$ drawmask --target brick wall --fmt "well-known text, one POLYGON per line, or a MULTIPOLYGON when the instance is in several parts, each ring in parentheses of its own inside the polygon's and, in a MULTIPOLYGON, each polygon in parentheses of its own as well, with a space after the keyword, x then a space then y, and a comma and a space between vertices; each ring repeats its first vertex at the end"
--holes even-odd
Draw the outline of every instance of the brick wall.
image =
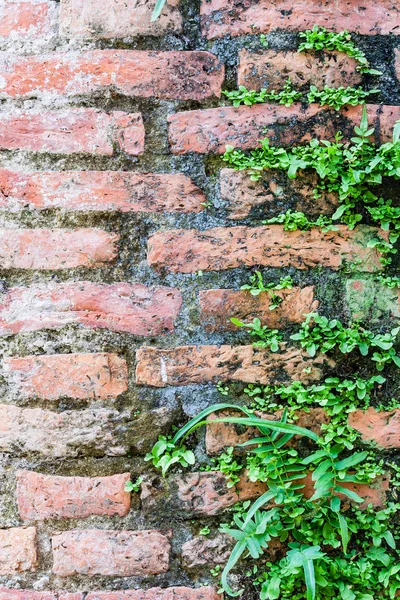
MULTIPOLYGON (((293 345, 278 354, 250 346, 248 337, 232 327, 228 317, 255 318, 286 331, 319 306, 322 313, 346 319, 351 315, 383 323, 398 322, 400 314, 398 291, 385 289, 372 279, 382 267, 376 250, 367 246, 375 230, 365 226, 334 231, 287 232, 279 225, 260 225, 260 215, 273 216, 291 206, 309 214, 332 214, 338 201, 329 194, 311 201, 312 178, 293 180, 266 171, 257 183, 226 167, 220 157, 227 143, 243 149, 255 148, 263 134, 286 146, 314 135, 333 136, 339 127, 348 136, 361 114, 360 106, 335 113, 313 105, 233 107, 220 97, 222 89, 243 85, 256 89, 266 84, 279 88, 290 75, 295 85, 356 85, 370 80, 355 72, 354 60, 333 53, 321 66, 313 56, 296 54, 297 32, 317 24, 337 29, 350 28, 375 68, 382 70, 380 104, 369 104, 368 113, 379 143, 387 141, 400 114, 400 9, 393 0, 308 0, 212 1, 169 0, 158 21, 150 23, 153 2, 105 0, 0 0, 0 258, 1 280, 0 319, 0 600, 215 600, 218 594, 209 568, 225 562, 232 540, 216 532, 221 513, 238 501, 257 498, 265 487, 243 479, 231 489, 220 472, 173 472, 165 481, 143 459, 159 436, 221 398, 214 384, 232 381, 232 395, 240 394, 244 383, 297 379, 317 381, 334 366, 324 356, 312 359, 293 345), (280 309, 270 312, 268 296, 251 297, 240 290, 254 267, 261 268, 267 279, 291 274, 296 287, 282 291, 280 309), (125 483, 142 475, 141 493, 127 494, 125 483), (214 533, 208 539, 198 534, 208 524, 214 533), (268 35, 269 49, 261 46, 259 33, 268 35), (342 268, 357 263, 356 270, 342 268)), ((381 413, 371 410, 352 413, 350 423, 366 440, 385 450, 400 448, 400 412, 381 413)), ((208 427, 206 438, 199 436, 197 456, 211 456, 238 440, 232 427, 208 427)), ((376 488, 361 487, 358 492, 377 506, 383 505, 390 485, 385 478, 376 488)), ((317 429, 323 419, 318 411, 302 424, 317 429)))

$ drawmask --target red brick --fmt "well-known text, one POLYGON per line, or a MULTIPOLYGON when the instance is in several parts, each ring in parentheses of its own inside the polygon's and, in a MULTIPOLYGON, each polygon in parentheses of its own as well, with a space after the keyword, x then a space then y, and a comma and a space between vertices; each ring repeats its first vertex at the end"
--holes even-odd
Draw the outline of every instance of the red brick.
POLYGON ((266 485, 261 482, 250 482, 246 475, 243 475, 240 482, 234 487, 227 488, 227 480, 224 474, 216 471, 207 473, 201 472, 187 474, 174 478, 174 482, 177 487, 177 492, 180 509, 191 514, 198 514, 210 516, 217 514, 240 501, 252 500, 258 497, 266 491, 266 485))
POLYGON ((83 600, 84 598, 83 594, 79 593, 75 593, 49 592, 50 591, 41 592, 26 590, 20 590, 5 588, 0 588, 0 600, 83 600))
POLYGON ((103 0, 100 4, 95 0, 86 0, 82 2, 78 0, 61 0, 60 25, 60 33, 67 37, 73 37, 80 36, 96 38, 121 38, 129 36, 145 35, 162 35, 170 32, 179 33, 182 29, 182 18, 178 8, 179 0, 169 0, 164 7, 160 16, 155 22, 149 21, 154 7, 153 3, 132 0, 122 3, 117 0, 103 0))
POLYGON ((0 576, 12 575, 26 571, 34 571, 37 565, 36 528, 32 527, 23 528, 21 527, 6 529, 0 529, 0 576))
POLYGON ((193 230, 170 230, 158 232, 148 239, 148 264, 158 270, 165 269, 170 272, 191 273, 199 271, 217 271, 242 267, 262 266, 273 267, 293 267, 301 270, 322 266, 337 270, 345 264, 361 261, 357 268, 362 271, 373 272, 382 269, 378 252, 373 248, 367 248, 368 241, 377 235, 378 229, 362 226, 350 231, 345 225, 334 231, 323 232, 318 227, 307 231, 286 231, 279 225, 254 227, 239 226, 229 228, 219 227, 203 231, 193 230))
POLYGON ((150 288, 141 284, 120 283, 112 284, 100 284, 82 281, 84 282, 67 282, 53 285, 41 284, 26 288, 10 288, 0 306, 0 335, 10 335, 18 333, 46 329, 57 329, 69 324, 75 323, 90 328, 98 328, 129 333, 140 336, 151 336, 165 333, 173 330, 174 322, 179 312, 182 301, 180 291, 174 288, 160 287, 150 288))
POLYGON ((22 1, 14 0, 2 0, 0 8, 0 37, 8 38, 9 36, 34 37, 44 35, 50 31, 52 20, 51 16, 52 10, 52 3, 46 0, 38 2, 34 0, 22 1))
POLYGON ((239 0, 202 0, 201 7, 201 17, 203 32, 209 38, 221 37, 225 35, 235 36, 249 34, 267 33, 274 29, 286 29, 299 31, 312 28, 315 23, 334 31, 339 31, 346 29, 364 35, 371 35, 397 33, 400 26, 400 9, 393 0, 383 0, 373 3, 356 0, 298 0, 294 3, 290 0, 261 0, 255 3, 250 0, 243 1, 239 0))
POLYGON ((245 49, 239 52, 238 85, 242 85, 250 89, 258 90, 262 88, 277 89, 282 89, 289 77, 296 89, 303 88, 308 89, 311 84, 319 88, 327 86, 336 88, 342 86, 355 86, 361 84, 362 75, 355 70, 358 64, 354 58, 350 58, 345 54, 337 52, 329 52, 316 56, 312 53, 303 53, 288 51, 264 50, 260 53, 251 52, 245 49))
POLYGON ((369 442, 381 448, 400 448, 400 410, 384 411, 376 411, 373 407, 365 411, 358 410, 354 412, 350 413, 348 422, 350 426, 359 431, 364 442, 369 442))
POLYGON ((182 559, 187 570, 197 569, 203 567, 213 567, 217 565, 225 566, 234 545, 234 539, 227 534, 219 533, 213 538, 208 538, 201 535, 193 538, 186 542, 182 546, 182 559))
POLYGON ((127 414, 100 408, 77 411, 66 411, 59 413, 39 408, 22 408, 12 405, 0 404, 0 451, 10 453, 14 456, 35 453, 54 458, 75 457, 90 454, 96 456, 120 456, 127 454, 128 446, 125 435, 127 414))
POLYGON ((253 296, 247 291, 236 291, 228 289, 203 290, 199 292, 199 303, 202 324, 207 331, 224 330, 230 330, 237 331, 237 327, 231 321, 232 317, 248 322, 258 317, 266 325, 271 328, 281 328, 290 323, 301 323, 305 319, 304 315, 314 311, 318 308, 319 302, 314 299, 314 286, 308 286, 304 288, 285 289, 274 291, 274 294, 283 300, 274 310, 270 310, 271 302, 271 295, 267 292, 263 292, 257 296, 253 296))
POLYGON ((224 75, 224 68, 215 55, 204 51, 150 52, 126 50, 96 50, 76 53, 54 53, 49 55, 22 57, 4 56, 0 61, 0 70, 2 74, 0 89, 0 96, 4 98, 13 98, 36 97, 40 95, 71 96, 88 95, 108 91, 131 97, 153 97, 165 99, 196 100, 220 96, 224 75))
POLYGON ((47 475, 29 471, 17 471, 17 501, 20 515, 23 520, 37 520, 73 518, 85 518, 92 515, 111 516, 123 516, 129 513, 130 506, 130 494, 124 490, 126 482, 130 480, 130 473, 103 477, 66 477, 47 475))
POLYGON ((57 575, 63 577, 76 575, 133 576, 158 574, 168 572, 169 566, 170 542, 166 536, 157 531, 117 531, 92 529, 94 530, 79 530, 67 531, 52 537, 53 559, 53 572, 57 575))
POLYGON ((109 591, 89 592, 85 600, 220 600, 221 596, 210 586, 205 586, 198 588, 181 587, 162 588, 151 588, 147 590, 141 589, 118 591, 109 591))
POLYGON ((115 354, 106 353, 85 354, 62 354, 8 358, 4 359, 4 373, 9 387, 13 393, 24 398, 59 399, 65 397, 80 399, 102 399, 115 398, 128 389, 128 373, 126 361, 115 354))
POLYGON ((287 206, 288 202, 296 209, 310 216, 324 214, 332 215, 338 206, 338 197, 332 193, 322 193, 318 199, 314 198, 313 192, 318 182, 318 176, 311 172, 299 172, 295 179, 289 179, 285 173, 277 170, 263 170, 261 179, 257 181, 251 181, 248 172, 225 168, 220 170, 220 189, 221 199, 227 203, 228 218, 236 220, 254 216, 258 217, 274 216, 283 201, 287 206))
MULTIPOLYGON (((212 413, 207 417, 208 423, 206 429, 206 450, 208 455, 216 455, 226 448, 236 446, 258 436, 259 432, 254 428, 246 428, 243 432, 243 426, 240 433, 234 424, 230 423, 212 423, 213 419, 229 416, 245 416, 234 411, 222 411, 218 413, 212 413)), ((314 431, 317 435, 321 435, 321 424, 327 424, 329 419, 323 408, 310 408, 310 412, 302 411, 297 411, 297 419, 294 424, 314 431)), ((269 420, 279 420, 283 414, 280 410, 270 414, 266 412, 257 412, 256 415, 269 420)), ((242 450, 237 447, 236 451, 240 452, 242 450)), ((299 438, 296 435, 294 439, 299 438)))
POLYGON ((323 354, 311 360, 307 353, 293 347, 285 349, 278 353, 272 353, 267 349, 250 346, 230 346, 226 345, 216 346, 184 346, 167 349, 162 349, 143 346, 137 350, 136 355, 137 360, 136 379, 137 384, 164 387, 168 385, 181 386, 194 384, 215 383, 219 381, 233 381, 256 382, 263 384, 268 384, 276 377, 286 376, 290 378, 303 380, 312 380, 319 379, 321 375, 321 367, 327 359, 323 354))
POLYGON ((182 174, 154 174, 130 172, 96 171, 72 171, 60 172, 54 171, 23 173, 2 169, 0 173, 0 208, 16 211, 27 207, 39 210, 60 208, 67 212, 111 211, 132 212, 153 212, 157 213, 174 212, 199 212, 204 209, 205 197, 199 188, 195 186, 189 178, 182 174))
MULTIPOLYGON (((174 154, 183 154, 191 152, 202 153, 224 153, 227 144, 245 150, 260 146, 260 139, 268 137, 273 144, 288 145, 308 140, 314 137, 333 139, 338 130, 344 131, 340 119, 340 113, 334 114, 326 108, 322 108, 315 103, 303 108, 299 103, 288 107, 265 104, 252 106, 230 107, 230 106, 176 113, 168 117, 171 149, 174 154)), ((367 105, 370 124, 376 128, 378 141, 383 143, 392 139, 392 132, 396 121, 400 119, 400 106, 387 106, 367 105)), ((352 137, 354 125, 360 124, 362 106, 346 108, 342 112, 348 123, 347 137, 352 137)))
POLYGON ((65 230, 59 229, 0 229, 0 269, 59 270, 80 267, 101 267, 113 261, 118 255, 117 244, 119 240, 119 235, 108 233, 99 229, 86 228, 88 229, 65 230))
POLYGON ((110 156, 114 153, 113 146, 117 146, 126 153, 134 155, 142 154, 144 147, 144 129, 141 114, 116 111, 108 113, 92 108, 76 108, 72 109, 31 111, 16 110, 2 114, 0 133, 0 149, 7 150, 20 150, 45 153, 61 154, 82 153, 110 156))

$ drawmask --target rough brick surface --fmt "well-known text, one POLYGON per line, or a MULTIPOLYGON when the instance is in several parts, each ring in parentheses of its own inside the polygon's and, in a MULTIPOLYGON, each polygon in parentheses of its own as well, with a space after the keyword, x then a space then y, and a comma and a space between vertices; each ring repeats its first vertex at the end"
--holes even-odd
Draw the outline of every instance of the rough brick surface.
POLYGON ((306 380, 320 379, 322 365, 327 359, 321 355, 311 360, 307 354, 296 348, 288 348, 278 353, 273 353, 266 349, 249 346, 185 346, 167 349, 152 348, 143 346, 136 353, 137 358, 136 379, 138 384, 162 387, 169 385, 180 386, 194 384, 202 384, 210 382, 229 381, 258 382, 264 384, 270 383, 274 378, 283 376, 295 379, 306 380))
POLYGON ((390 288, 377 281, 371 280, 349 279, 346 284, 346 300, 349 311, 354 320, 378 322, 384 317, 392 316, 396 322, 400 320, 400 288, 390 288))
POLYGON ((222 2, 218 0, 202 0, 201 9, 203 32, 210 38, 221 37, 225 35, 235 36, 247 34, 267 33, 274 29, 280 28, 298 31, 312 28, 315 23, 334 31, 339 31, 346 29, 364 35, 370 35, 396 33, 400 25, 400 10, 393 0, 382 0, 373 4, 356 0, 299 0, 295 3, 291 0, 262 0, 255 3, 250 0, 229 0, 222 2))
POLYGON ((166 536, 156 531, 123 531, 95 530, 77 530, 64 532, 52 538, 52 545, 54 561, 53 566, 53 572, 58 575, 64 577, 76 575, 134 576, 164 573, 169 569, 170 542, 166 536))
POLYGON ((173 325, 181 306, 182 299, 179 291, 174 288, 159 287, 151 288, 141 284, 118 283, 114 284, 99 284, 88 282, 67 282, 54 285, 45 284, 24 288, 11 288, 5 296, 0 307, 0 336, 44 329, 57 329, 71 323, 81 324, 85 327, 107 329, 114 331, 125 332, 140 336, 146 336, 162 334, 173 330, 173 325))
POLYGON ((51 458, 76 457, 89 453, 98 456, 115 456, 127 454, 127 447, 124 443, 124 422, 126 415, 110 410, 98 408, 79 411, 66 411, 59 413, 39 408, 21 408, 12 405, 0 404, 0 451, 11 453, 15 456, 24 455, 28 453, 38 453, 51 458))
POLYGON ((100 171, 34 172, 29 174, 2 169, 0 173, 0 208, 17 211, 26 207, 40 210, 60 208, 68 212, 114 211, 129 212, 153 212, 157 213, 172 212, 199 212, 204 209, 205 197, 201 190, 193 184, 189 178, 182 174, 153 174, 129 172, 100 171))
POLYGON ((362 80, 362 75, 355 70, 358 64, 355 60, 342 53, 336 52, 329 52, 316 56, 312 53, 303 53, 288 51, 265 50, 257 53, 244 49, 239 52, 238 85, 242 85, 250 89, 259 89, 267 87, 271 89, 282 89, 289 77, 296 89, 308 89, 311 84, 319 88, 327 86, 336 88, 342 86, 358 86, 362 80))
POLYGON ((367 243, 376 234, 377 230, 369 227, 360 227, 351 231, 345 226, 339 226, 338 230, 325 232, 316 227, 308 231, 287 232, 279 225, 254 227, 239 226, 230 228, 218 227, 204 231, 190 230, 177 230, 158 232, 148 239, 148 264, 157 269, 165 269, 172 272, 188 273, 201 271, 217 271, 241 267, 261 266, 276 267, 291 267, 305 269, 320 266, 338 269, 346 263, 357 262, 359 270, 372 272, 383 268, 379 260, 379 253, 373 248, 367 247, 367 243))
POLYGON ((227 488, 227 481, 225 475, 219 472, 213 472, 207 473, 201 472, 197 472, 176 477, 175 482, 180 509, 191 514, 197 514, 211 516, 219 513, 238 502, 257 498, 266 491, 266 487, 264 483, 260 482, 254 482, 249 481, 246 475, 243 475, 240 482, 234 487, 227 488))
POLYGON ((85 518, 92 515, 111 516, 124 516, 130 511, 130 494, 124 491, 125 484, 130 478, 130 473, 101 477, 66 477, 47 475, 29 471, 18 471, 17 476, 17 499, 20 516, 24 520, 37 520, 73 518, 85 518))
POLYGON ((234 539, 227 534, 219 533, 213 538, 208 538, 204 536, 195 537, 186 542, 182 546, 182 558, 187 570, 196 569, 200 567, 209 567, 219 565, 224 566, 228 559, 234 544, 234 539))
MULTIPOLYGON (((254 105, 256 106, 224 107, 186 112, 179 112, 168 117, 169 125, 169 137, 172 153, 183 154, 191 152, 220 154, 224 152, 227 144, 245 150, 260 146, 259 140, 268 137, 273 144, 291 145, 316 137, 322 139, 333 139, 338 130, 344 130, 339 121, 340 115, 312 103, 304 109, 299 103, 288 107, 266 104, 254 105)), ((394 125, 400 118, 400 107, 367 105, 367 110, 370 124, 375 127, 378 141, 382 143, 391 140, 394 125)), ((349 125, 344 132, 349 138, 353 133, 353 128, 360 123, 362 107, 358 106, 341 110, 349 125)))
POLYGON ((53 6, 51 2, 47 0, 40 1, 30 0, 26 1, 10 0, 2 0, 0 7, 0 37, 6 38, 11 37, 30 37, 41 36, 49 32, 52 21, 51 15, 53 6))
POLYGON ((261 179, 253 182, 246 171, 237 171, 233 169, 223 168, 220 172, 220 189, 221 199, 225 201, 227 205, 228 218, 236 220, 248 217, 257 217, 274 216, 283 205, 289 206, 308 215, 333 214, 337 207, 339 201, 334 193, 321 193, 320 197, 315 199, 313 193, 318 181, 317 175, 309 172, 305 173, 299 172, 295 179, 289 179, 285 173, 279 171, 269 170, 263 171, 261 179))
POLYGON ((0 229, 0 269, 59 270, 80 267, 100 267, 109 263, 116 259, 118 253, 117 246, 119 235, 108 233, 99 229, 86 228, 73 230, 52 229, 0 229))
MULTIPOLYGON (((244 416, 243 413, 239 413, 234 411, 222 411, 218 413, 212 413, 207 417, 208 423, 206 429, 206 450, 209 455, 218 455, 224 448, 239 445, 260 435, 256 428, 247 428, 243 431, 243 427, 237 428, 233 423, 211 423, 214 419, 226 416, 244 416)), ((323 408, 310 408, 310 412, 302 411, 297 411, 297 419, 294 424, 314 431, 317 435, 321 435, 321 425, 329 423, 329 419, 323 408)), ((282 411, 280 410, 271 414, 264 412, 257 412, 256 415, 269 420, 279 420, 282 416, 282 411)), ((245 449, 235 448, 235 452, 241 452, 245 449)), ((293 439, 297 440, 298 436, 293 439)))
POLYGON ((206 586, 198 588, 180 587, 179 587, 142 589, 108 592, 110 591, 89 592, 85 600, 220 600, 221 596, 212 587, 206 586))
POLYGON ((40 592, 29 590, 25 590, 5 588, 0 588, 0 600, 84 600, 84 595, 78 592, 76 593, 50 592, 46 591, 44 592, 40 592))
POLYGON ((36 528, 32 527, 23 528, 21 527, 6 529, 0 529, 0 576, 13 575, 22 572, 35 570, 37 565, 36 528))
POLYGON ((108 113, 92 108, 75 108, 71 109, 31 111, 16 110, 2 114, 0 129, 0 150, 22 150, 32 152, 59 154, 68 154, 81 153, 110 156, 114 153, 114 145, 129 154, 136 155, 141 154, 144 149, 144 129, 141 114, 136 112, 131 114, 120 111, 108 113))
POLYGON ((9 388, 20 397, 27 398, 58 399, 64 397, 69 397, 79 399, 98 399, 115 398, 128 389, 128 373, 126 361, 115 354, 105 353, 83 354, 62 354, 13 358, 6 358, 4 362, 4 371, 9 388))
POLYGON ((185 100, 199 100, 211 97, 219 97, 224 76, 224 67, 212 53, 201 51, 153 52, 123 50, 96 50, 76 53, 58 53, 37 57, 14 57, 6 56, 0 60, 0 69, 2 76, 0 87, 0 97, 9 98, 35 97, 45 94, 60 96, 77 96, 97 93, 109 90, 127 96, 152 97, 185 100))
POLYGON ((134 0, 122 3, 117 0, 103 0, 100 5, 96 0, 87 0, 83 3, 79 0, 61 0, 60 26, 61 34, 68 37, 80 36, 98 38, 122 38, 127 36, 148 35, 162 35, 169 32, 179 33, 182 28, 182 18, 178 8, 179 0, 169 0, 165 5, 159 18, 154 23, 150 20, 154 7, 154 3, 147 0, 134 0))
POLYGON ((358 410, 349 414, 349 425, 361 433, 361 437, 365 441, 382 448, 400 448, 400 410, 386 411, 377 411, 371 407, 366 411, 358 410))
POLYGON ((229 289, 223 289, 203 290, 199 292, 199 303, 202 324, 207 331, 231 330, 237 332, 237 327, 231 321, 232 316, 248 323, 255 318, 259 318, 263 324, 271 328, 281 328, 291 323, 301 323, 305 319, 304 315, 314 311, 318 308, 319 302, 314 299, 314 286, 308 286, 304 288, 296 288, 273 291, 274 295, 279 297, 282 301, 275 310, 271 310, 271 293, 263 292, 257 296, 253 296, 247 291, 236 291, 229 289))

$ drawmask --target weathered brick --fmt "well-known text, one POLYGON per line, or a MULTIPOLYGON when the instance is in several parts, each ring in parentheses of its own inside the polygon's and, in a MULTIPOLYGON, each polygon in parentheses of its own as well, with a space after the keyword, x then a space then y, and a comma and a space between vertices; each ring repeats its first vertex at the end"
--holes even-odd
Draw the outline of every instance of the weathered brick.
MULTIPOLYGON (((237 428, 233 423, 212 423, 213 419, 229 416, 244 416, 243 413, 238 414, 237 411, 222 411, 218 413, 212 413, 207 417, 208 423, 206 429, 206 450, 209 455, 217 455, 223 450, 228 447, 234 447, 260 435, 256 428, 246 428, 243 432, 243 427, 241 427, 239 432, 237 428)), ((321 425, 329 423, 329 419, 323 408, 310 408, 310 412, 302 411, 297 411, 297 415, 296 425, 309 429, 319 435, 321 434, 321 425)), ((257 412, 256 416, 270 420, 279 420, 282 415, 282 411, 276 411, 275 413, 257 412)), ((236 451, 242 451, 238 447, 236 451)))
POLYGON ((61 0, 60 25, 60 33, 67 37, 82 36, 96 38, 121 38, 129 36, 145 35, 162 35, 170 32, 179 33, 182 28, 182 18, 178 8, 179 0, 169 0, 165 5, 159 18, 154 23, 150 20, 154 7, 154 3, 149 1, 133 0, 121 3, 117 0, 103 0, 100 5, 96 0, 86 0, 82 4, 81 0, 61 0))
POLYGON ((6 529, 0 529, 0 576, 12 575, 26 571, 34 571, 37 566, 36 527, 30 527, 24 528, 20 527, 6 529))
POLYGON ((220 600, 221 596, 211 586, 204 586, 199 588, 179 587, 159 588, 151 588, 147 590, 141 589, 118 591, 109 591, 89 592, 85 600, 220 600))
POLYGON ((126 483, 130 478, 130 473, 101 477, 67 477, 47 475, 29 471, 17 471, 17 499, 20 516, 24 520, 37 520, 73 518, 85 518, 92 515, 111 516, 123 516, 129 513, 130 506, 130 494, 126 492, 124 488, 126 483))
POLYGON ((266 170, 262 172, 262 177, 257 181, 252 181, 246 171, 238 171, 233 169, 225 168, 220 171, 220 191, 221 199, 225 201, 227 205, 228 218, 236 220, 249 217, 258 217, 275 216, 284 201, 286 207, 291 207, 310 216, 324 214, 332 215, 338 206, 338 197, 332 193, 322 193, 318 198, 314 198, 313 192, 318 182, 318 175, 309 172, 305 173, 300 171, 295 179, 289 179, 285 173, 277 170, 266 170))
POLYGON ((13 0, 2 0, 0 7, 0 37, 6 38, 11 37, 28 37, 42 36, 50 31, 52 20, 51 15, 53 6, 51 1, 45 0, 39 2, 34 0, 25 1, 13 0))
POLYGON ((267 33, 272 30, 277 28, 297 31, 312 28, 315 23, 326 27, 330 30, 339 31, 346 29, 364 35, 370 35, 396 33, 400 25, 400 9, 393 0, 381 0, 375 3, 363 2, 359 0, 299 0, 295 3, 291 0, 262 0, 255 3, 250 0, 229 0, 222 2, 218 0, 202 0, 201 7, 201 18, 203 31, 208 38, 214 38, 226 35, 235 36, 247 34, 267 33))
POLYGON ((11 453, 15 456, 30 453, 39 453, 45 456, 55 458, 83 456, 88 453, 98 456, 117 456, 126 454, 128 447, 125 437, 126 414, 111 410, 98 408, 79 411, 66 411, 59 413, 39 408, 22 408, 12 405, 0 404, 0 451, 11 453))
POLYGON ((157 213, 172 212, 199 212, 204 209, 205 197, 201 190, 184 174, 162 174, 104 171, 70 171, 62 172, 54 171, 25 173, 1 169, 0 174, 0 208, 15 211, 21 210, 26 207, 39 210, 60 208, 67 212, 111 211, 132 212, 153 212, 157 213))
MULTIPOLYGON (((223 107, 177 113, 168 117, 169 124, 169 139, 172 152, 176 154, 183 154, 191 152, 220 154, 224 152, 227 144, 244 150, 259 147, 261 138, 269 137, 272 144, 282 145, 290 145, 308 140, 315 137, 322 139, 333 139, 339 129, 349 139, 353 134, 353 128, 361 122, 362 106, 350 107, 337 114, 316 104, 312 104, 304 108, 298 103, 288 107, 266 104, 254 105, 256 106, 223 107), (346 123, 342 123, 345 116, 346 123)), ((394 125, 400 118, 400 106, 387 106, 367 105, 367 109, 370 125, 376 128, 377 141, 381 143, 391 140, 394 125)))
POLYGON ((76 575, 132 576, 147 575, 165 573, 169 568, 170 542, 166 536, 157 531, 117 531, 92 529, 94 530, 79 530, 67 531, 52 537, 53 559, 53 572, 59 576, 64 577, 76 575))
POLYGON ((0 59, 0 69, 2 76, 0 86, 0 97, 11 98, 38 97, 38 95, 69 96, 89 95, 107 91, 131 97, 155 97, 164 99, 197 100, 220 96, 224 75, 224 68, 215 55, 204 51, 150 52, 126 50, 95 50, 76 53, 53 53, 49 55, 21 57, 7 55, 0 59))
POLYGON ((378 229, 363 226, 351 231, 346 226, 339 226, 338 230, 323 232, 318 227, 305 231, 286 231, 279 225, 254 227, 238 226, 229 228, 219 227, 203 231, 193 230, 170 230, 158 232, 148 239, 148 264, 158 270, 162 268, 172 272, 189 273, 200 271, 217 271, 235 268, 256 266, 281 267, 292 267, 303 270, 320 266, 336 269, 342 268, 343 264, 356 262, 360 271, 374 272, 383 268, 379 260, 379 254, 375 249, 367 246, 368 241, 377 235, 378 229))
POLYGON ((31 111, 16 110, 2 114, 0 129, 0 150, 20 150, 43 153, 67 154, 78 153, 111 156, 114 152, 114 145, 129 154, 136 155, 143 153, 144 148, 144 128, 141 113, 127 113, 120 111, 115 111, 108 113, 92 108, 74 108, 70 109, 31 111))
POLYGON ((234 542, 233 538, 226 534, 219 533, 213 538, 209 538, 202 536, 195 537, 186 542, 182 546, 182 557, 185 568, 189 570, 196 569, 200 567, 213 567, 217 565, 225 565, 233 548, 234 542))
POLYGON ((5 588, 0 588, 0 600, 84 600, 84 595, 81 593, 74 593, 52 592, 47 591, 43 592, 38 592, 36 591, 5 588))
POLYGON ((276 377, 280 378, 284 375, 289 378, 304 380, 316 380, 321 376, 321 368, 327 358, 323 355, 311 359, 308 354, 296 348, 287 348, 278 353, 274 353, 266 349, 250 346, 230 346, 226 345, 216 346, 184 346, 167 349, 162 349, 143 346, 136 352, 137 361, 136 374, 136 384, 164 387, 168 385, 180 386, 222 381, 233 381, 256 382, 263 384, 269 384, 276 377))
POLYGON ((182 299, 179 290, 174 288, 160 287, 150 288, 141 284, 120 283, 112 284, 100 284, 85 282, 67 282, 53 285, 41 284, 26 288, 10 288, 0 305, 0 335, 10 335, 22 332, 35 331, 43 329, 58 329, 67 324, 76 323, 85 327, 107 329, 142 336, 151 336, 165 333, 173 330, 174 322, 180 310, 182 299))
POLYGON ((258 497, 266 491, 266 485, 261 482, 251 482, 246 475, 243 475, 240 482, 234 487, 227 488, 227 480, 224 474, 216 471, 207 473, 203 472, 191 473, 174 477, 174 483, 177 488, 177 494, 179 505, 179 509, 190 514, 198 514, 210 516, 217 514, 240 501, 252 500, 258 497))
POLYGON ((363 440, 379 447, 384 448, 400 448, 400 410, 396 409, 391 411, 376 411, 373 407, 365 411, 358 410, 354 412, 350 413, 348 422, 350 426, 359 431, 363 440))
POLYGON ((353 319, 370 322, 378 322, 384 318, 392 317, 396 321, 400 321, 400 288, 389 288, 378 281, 354 279, 346 281, 346 301, 348 309, 353 319))
POLYGON ((337 52, 329 52, 316 56, 312 53, 302 53, 289 51, 264 50, 260 52, 252 52, 244 49, 239 52, 238 85, 242 85, 250 89, 268 88, 277 90, 282 89, 289 77, 296 89, 308 89, 311 84, 319 88, 327 86, 336 88, 342 86, 358 86, 362 80, 362 75, 355 70, 358 64, 354 58, 349 57, 345 54, 337 52))
POLYGON ((100 399, 115 398, 128 389, 128 373, 126 361, 115 354, 109 353, 77 354, 62 354, 6 358, 3 364, 4 372, 9 388, 13 394, 24 398, 59 399, 63 397, 69 397, 79 399, 100 399))
POLYGON ((84 267, 94 268, 106 265, 114 260, 118 254, 117 244, 119 240, 119 235, 111 234, 99 229, 87 228, 72 230, 52 229, 0 229, 0 269, 57 270, 84 267))
POLYGON ((274 291, 274 295, 282 299, 277 308, 271 310, 271 295, 267 292, 262 292, 257 296, 253 296, 247 291, 237 291, 229 289, 221 289, 203 290, 199 292, 199 300, 201 321, 206 331, 225 330, 238 330, 236 326, 230 321, 232 317, 248 322, 258 317, 266 325, 271 328, 281 328, 290 323, 301 323, 305 319, 304 315, 314 311, 318 308, 319 302, 314 299, 314 286, 308 286, 304 288, 285 289, 274 291))

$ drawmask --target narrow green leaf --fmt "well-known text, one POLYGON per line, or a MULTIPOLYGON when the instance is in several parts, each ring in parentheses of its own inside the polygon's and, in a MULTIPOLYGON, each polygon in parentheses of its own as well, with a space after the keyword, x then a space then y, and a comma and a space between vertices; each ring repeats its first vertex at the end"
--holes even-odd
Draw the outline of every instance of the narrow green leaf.
POLYGON ((345 554, 347 553, 347 549, 350 538, 349 531, 346 518, 340 513, 338 514, 341 536, 342 540, 343 550, 345 554))
POLYGON ((151 22, 154 22, 159 17, 166 2, 166 0, 157 0, 156 4, 151 17, 151 22))

